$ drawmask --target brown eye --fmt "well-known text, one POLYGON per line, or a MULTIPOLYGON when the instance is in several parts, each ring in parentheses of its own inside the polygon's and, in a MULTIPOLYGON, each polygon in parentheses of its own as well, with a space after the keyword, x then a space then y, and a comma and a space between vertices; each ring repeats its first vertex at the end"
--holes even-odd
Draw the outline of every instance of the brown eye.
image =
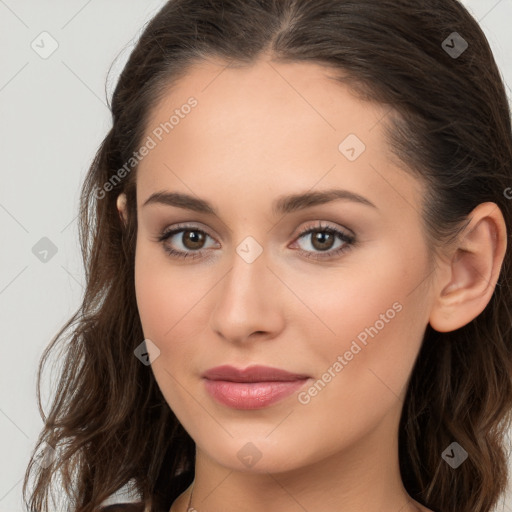
POLYGON ((317 225, 306 229, 300 233, 297 240, 305 240, 311 248, 301 248, 300 253, 307 258, 318 259, 316 260, 333 258, 340 255, 344 252, 352 247, 356 243, 356 239, 354 235, 346 233, 334 227, 330 227, 321 225, 317 225))
POLYGON ((312 236, 312 246, 321 251, 327 250, 331 249, 334 243, 335 239, 333 234, 325 230, 320 230, 311 232, 312 236))
POLYGON ((205 235, 202 231, 189 229, 183 231, 182 240, 183 245, 187 248, 192 250, 196 249, 201 249, 205 241, 205 235))
POLYGON ((173 257, 194 259, 203 257, 208 247, 206 244, 209 237, 215 244, 215 242, 209 234, 202 230, 193 226, 177 226, 173 229, 165 231, 157 238, 162 245, 166 253, 173 257))

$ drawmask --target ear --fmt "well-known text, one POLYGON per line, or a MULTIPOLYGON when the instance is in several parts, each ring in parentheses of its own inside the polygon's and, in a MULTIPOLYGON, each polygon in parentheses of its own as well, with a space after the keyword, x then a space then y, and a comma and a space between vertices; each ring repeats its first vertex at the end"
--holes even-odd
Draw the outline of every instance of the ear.
POLYGON ((124 225, 125 226, 126 226, 127 220, 127 207, 126 205, 127 201, 126 194, 122 193, 118 196, 117 201, 117 207, 119 214, 120 217, 124 225))
POLYGON ((498 280, 507 245, 506 225, 501 211, 495 203, 487 202, 479 205, 469 214, 470 221, 465 230, 460 234, 457 242, 451 250, 451 254, 446 261, 441 264, 442 271, 438 274, 444 277, 438 281, 429 321, 433 329, 440 332, 447 332, 455 330, 469 323, 485 309, 491 298, 498 280))

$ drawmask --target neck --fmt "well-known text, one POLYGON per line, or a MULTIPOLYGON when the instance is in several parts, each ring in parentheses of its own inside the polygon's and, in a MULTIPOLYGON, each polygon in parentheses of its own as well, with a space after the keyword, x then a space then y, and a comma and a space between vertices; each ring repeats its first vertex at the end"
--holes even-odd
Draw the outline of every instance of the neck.
MULTIPOLYGON (((382 436, 376 432, 362 441, 354 443, 345 450, 296 469, 280 471, 283 465, 277 456, 273 463, 271 456, 265 461, 263 457, 248 471, 240 471, 226 465, 221 465, 198 448, 196 452, 195 479, 192 486, 187 512, 233 512, 241 510, 249 512, 267 512, 274 509, 283 512, 295 512, 299 510, 321 510, 325 512, 338 512, 342 508, 344 512, 374 512, 389 511, 416 512, 420 509, 404 488, 399 469, 397 442, 382 443, 382 436)), ((308 446, 302 452, 308 451, 308 446)))

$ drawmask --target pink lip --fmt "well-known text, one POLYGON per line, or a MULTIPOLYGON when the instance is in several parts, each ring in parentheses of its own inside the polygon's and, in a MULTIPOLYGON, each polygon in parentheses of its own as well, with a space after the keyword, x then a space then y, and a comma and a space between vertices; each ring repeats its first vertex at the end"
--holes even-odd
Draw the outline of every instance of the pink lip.
POLYGON ((261 366, 252 366, 243 370, 226 365, 213 368, 203 373, 206 390, 220 403, 236 409, 256 409, 268 406, 290 395, 302 387, 309 378, 307 375, 292 373, 276 368, 261 366))

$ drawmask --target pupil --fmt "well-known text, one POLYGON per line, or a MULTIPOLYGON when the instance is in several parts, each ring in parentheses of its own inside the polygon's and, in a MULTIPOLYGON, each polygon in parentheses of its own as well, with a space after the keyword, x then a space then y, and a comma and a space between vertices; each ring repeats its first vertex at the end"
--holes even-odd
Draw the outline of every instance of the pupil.
POLYGON ((195 246, 197 245, 200 246, 203 238, 203 235, 196 231, 192 230, 186 230, 184 233, 186 241, 191 243, 192 245, 193 246, 188 248, 199 248, 195 246))
MULTIPOLYGON (((322 232, 317 232, 316 236, 314 236, 313 241, 313 243, 314 247, 316 243, 319 242, 320 244, 325 243, 326 239, 331 238, 331 243, 332 241, 332 236, 330 233, 322 232)), ((321 246, 316 248, 320 249, 329 249, 330 245, 328 243, 329 247, 327 247, 320 245, 321 246)))

